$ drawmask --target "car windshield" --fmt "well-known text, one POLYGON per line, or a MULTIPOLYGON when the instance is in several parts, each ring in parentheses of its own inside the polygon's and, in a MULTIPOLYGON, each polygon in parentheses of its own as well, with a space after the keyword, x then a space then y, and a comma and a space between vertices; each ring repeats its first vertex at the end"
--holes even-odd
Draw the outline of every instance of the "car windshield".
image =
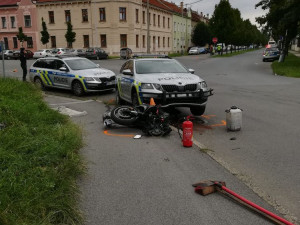
POLYGON ((136 61, 136 72, 139 74, 159 73, 186 73, 188 72, 185 67, 184 68, 181 64, 174 60, 142 60, 140 61, 136 61))
POLYGON ((192 47, 191 50, 197 50, 199 48, 195 47, 192 47))
POLYGON ((79 70, 92 69, 99 68, 96 64, 91 61, 87 59, 74 59, 70 60, 65 60, 66 64, 73 70, 79 70))

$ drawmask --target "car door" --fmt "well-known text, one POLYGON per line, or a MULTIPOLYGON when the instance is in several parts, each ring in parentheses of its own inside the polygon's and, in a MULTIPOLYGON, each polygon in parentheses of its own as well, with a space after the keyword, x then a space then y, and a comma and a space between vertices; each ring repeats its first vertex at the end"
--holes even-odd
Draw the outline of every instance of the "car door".
MULTIPOLYGON (((124 96, 124 97, 130 101, 131 101, 131 89, 134 82, 134 80, 133 75, 128 75, 122 74, 122 80, 121 85, 124 96)), ((126 64, 124 68, 121 72, 123 73, 124 70, 128 70, 129 69, 133 74, 133 60, 129 60, 126 64)))
POLYGON ((60 70, 61 68, 65 68, 68 70, 68 68, 65 63, 61 60, 57 59, 54 59, 52 65, 52 72, 50 76, 54 78, 51 79, 53 79, 54 85, 58 87, 62 87, 66 88, 70 87, 71 80, 70 82, 70 80, 71 78, 68 71, 64 71, 60 70))

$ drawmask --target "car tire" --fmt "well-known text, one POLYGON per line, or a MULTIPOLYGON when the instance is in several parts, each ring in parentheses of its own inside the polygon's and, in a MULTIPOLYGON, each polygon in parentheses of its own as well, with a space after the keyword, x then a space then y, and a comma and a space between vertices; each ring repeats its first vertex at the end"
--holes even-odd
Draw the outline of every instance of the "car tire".
POLYGON ((205 110, 206 107, 204 106, 194 106, 190 107, 190 109, 191 113, 195 116, 200 116, 204 114, 205 110))
POLYGON ((80 81, 77 80, 73 82, 72 85, 72 89, 75 96, 79 96, 79 97, 83 95, 85 93, 84 90, 84 89, 80 81))
POLYGON ((120 96, 118 89, 117 88, 116 95, 116 104, 119 105, 126 105, 126 101, 123 100, 120 96))
POLYGON ((45 86, 41 79, 39 77, 35 77, 34 80, 34 82, 35 86, 36 86, 40 89, 44 91, 45 90, 46 90, 45 86))
POLYGON ((99 60, 100 59, 98 55, 96 56, 96 60, 99 60))
POLYGON ((137 92, 134 91, 132 94, 132 105, 136 106, 140 105, 138 98, 137 92))

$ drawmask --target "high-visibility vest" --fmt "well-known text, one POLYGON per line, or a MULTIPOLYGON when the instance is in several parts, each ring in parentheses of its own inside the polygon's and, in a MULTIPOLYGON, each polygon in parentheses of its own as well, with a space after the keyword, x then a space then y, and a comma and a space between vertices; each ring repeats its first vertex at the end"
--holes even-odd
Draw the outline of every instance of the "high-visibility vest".
POLYGON ((221 50, 221 46, 220 45, 216 48, 219 50, 221 50))

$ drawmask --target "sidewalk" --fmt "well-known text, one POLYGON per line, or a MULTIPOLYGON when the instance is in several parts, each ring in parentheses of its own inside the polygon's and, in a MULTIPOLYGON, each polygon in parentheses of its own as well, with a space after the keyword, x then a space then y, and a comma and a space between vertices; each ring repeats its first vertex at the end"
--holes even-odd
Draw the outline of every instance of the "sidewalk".
POLYGON ((298 57, 300 57, 300 52, 291 50, 289 50, 289 53, 291 53, 298 57))

